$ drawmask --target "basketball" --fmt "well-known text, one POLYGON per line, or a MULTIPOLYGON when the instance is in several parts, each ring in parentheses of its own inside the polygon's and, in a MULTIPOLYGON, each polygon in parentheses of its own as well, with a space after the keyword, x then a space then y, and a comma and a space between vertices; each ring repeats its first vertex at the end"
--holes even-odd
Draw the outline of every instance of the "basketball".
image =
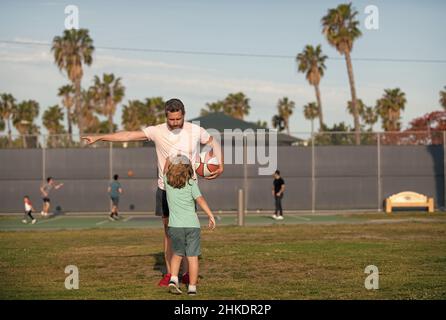
POLYGON ((128 170, 127 174, 128 174, 129 177, 132 177, 134 173, 133 172, 132 170, 128 170))
POLYGON ((202 177, 206 177, 210 176, 213 172, 217 170, 219 166, 218 160, 215 156, 212 150, 213 149, 210 150, 201 152, 197 157, 195 162, 194 167, 196 174, 202 177))

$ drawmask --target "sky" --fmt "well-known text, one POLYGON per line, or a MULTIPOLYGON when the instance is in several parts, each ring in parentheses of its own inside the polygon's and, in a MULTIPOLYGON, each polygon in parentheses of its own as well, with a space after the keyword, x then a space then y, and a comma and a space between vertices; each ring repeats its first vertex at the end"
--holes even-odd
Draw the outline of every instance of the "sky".
MULTIPOLYGON (((297 1, 212 0, 142 1, 19 1, 1 0, 0 5, 0 93, 12 93, 18 101, 33 99, 39 102, 41 108, 38 123, 46 133, 41 123, 41 116, 47 107, 62 103, 57 96, 58 88, 69 82, 65 74, 59 71, 54 63, 49 44, 55 36, 62 35, 66 18, 65 7, 74 4, 79 10, 79 27, 89 29, 95 48, 92 65, 84 69, 83 88, 89 88, 95 75, 112 73, 121 78, 127 94, 115 113, 115 120, 121 130, 121 107, 130 100, 161 96, 165 99, 178 98, 185 102, 187 119, 196 118, 207 103, 223 99, 230 93, 244 92, 250 100, 251 109, 247 121, 266 120, 270 126, 279 99, 287 97, 297 103, 290 121, 291 132, 309 132, 312 124, 303 117, 303 105, 316 100, 313 86, 309 85, 303 73, 298 73, 295 57, 308 44, 322 46, 323 53, 329 56, 320 86, 325 121, 329 126, 342 121, 353 126, 353 120, 346 110, 347 101, 351 99, 345 60, 324 38, 320 21, 327 11, 344 2, 331 0, 297 1), (247 54, 243 55, 183 54, 176 53, 103 49, 111 47, 179 51, 247 54), (283 56, 282 58, 262 57, 257 55, 283 56), (11 42, 33 42, 25 45, 11 42)), ((435 110, 440 110, 439 93, 446 85, 445 1, 379 0, 353 1, 353 6, 357 11, 362 35, 354 44, 352 55, 357 94, 368 106, 373 106, 387 88, 399 88, 406 93, 407 103, 402 115, 403 129, 414 118, 435 110), (368 5, 377 6, 379 14, 378 30, 369 30, 364 26, 368 14, 364 12, 368 5), (368 61, 362 59, 388 59, 385 61, 368 61), (415 62, 420 60, 438 60, 433 62, 415 62)), ((381 124, 376 124, 374 130, 381 130, 381 124)))

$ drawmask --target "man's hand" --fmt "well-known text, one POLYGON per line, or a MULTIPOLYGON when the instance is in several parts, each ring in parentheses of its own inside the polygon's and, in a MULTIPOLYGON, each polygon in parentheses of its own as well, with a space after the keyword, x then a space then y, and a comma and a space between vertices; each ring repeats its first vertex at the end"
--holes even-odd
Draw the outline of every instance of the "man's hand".
POLYGON ((215 179, 223 173, 224 169, 222 165, 220 165, 218 169, 213 172, 211 172, 213 173, 209 176, 205 178, 209 180, 215 179))
POLYGON ((81 137, 87 144, 88 145, 90 145, 96 142, 101 139, 101 136, 85 136, 81 137))

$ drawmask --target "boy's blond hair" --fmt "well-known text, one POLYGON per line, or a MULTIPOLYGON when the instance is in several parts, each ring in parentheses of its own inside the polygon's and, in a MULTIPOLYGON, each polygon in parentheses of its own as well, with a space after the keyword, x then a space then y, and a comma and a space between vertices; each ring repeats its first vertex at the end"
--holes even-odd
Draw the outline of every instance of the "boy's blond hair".
POLYGON ((175 188, 183 188, 189 180, 193 178, 194 172, 191 164, 188 158, 184 156, 179 155, 170 159, 170 162, 168 166, 166 175, 168 184, 175 188))

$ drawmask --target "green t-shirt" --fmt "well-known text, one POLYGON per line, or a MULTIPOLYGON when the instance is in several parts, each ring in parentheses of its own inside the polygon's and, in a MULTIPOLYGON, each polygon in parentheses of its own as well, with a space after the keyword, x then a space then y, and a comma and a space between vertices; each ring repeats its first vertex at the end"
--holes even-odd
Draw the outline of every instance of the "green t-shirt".
POLYGON ((195 201, 193 201, 202 195, 196 181, 191 178, 182 189, 174 188, 167 183, 167 178, 164 174, 163 178, 166 191, 168 205, 169 207, 169 227, 198 228, 200 228, 200 224, 195 209, 195 201))
POLYGON ((110 183, 110 197, 115 198, 119 198, 120 195, 119 190, 121 188, 121 184, 117 181, 112 181, 114 182, 110 183))

